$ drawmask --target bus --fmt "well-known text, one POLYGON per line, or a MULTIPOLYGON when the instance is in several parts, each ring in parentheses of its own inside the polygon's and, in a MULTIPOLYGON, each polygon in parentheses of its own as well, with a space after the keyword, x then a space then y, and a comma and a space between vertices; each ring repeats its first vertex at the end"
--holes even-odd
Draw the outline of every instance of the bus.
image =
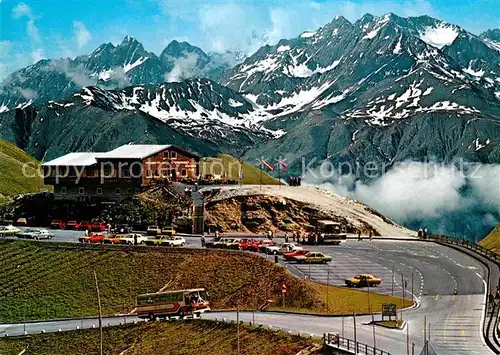
POLYGON ((164 319, 176 316, 182 318, 188 315, 197 316, 204 312, 210 311, 210 307, 208 299, 208 294, 204 288, 191 289, 142 294, 137 297, 137 305, 136 312, 139 318, 147 318, 151 320, 158 318, 164 319))
POLYGON ((328 244, 339 245, 341 241, 345 241, 347 238, 346 228, 340 223, 328 220, 319 220, 316 224, 316 234, 324 234, 324 244, 328 244))

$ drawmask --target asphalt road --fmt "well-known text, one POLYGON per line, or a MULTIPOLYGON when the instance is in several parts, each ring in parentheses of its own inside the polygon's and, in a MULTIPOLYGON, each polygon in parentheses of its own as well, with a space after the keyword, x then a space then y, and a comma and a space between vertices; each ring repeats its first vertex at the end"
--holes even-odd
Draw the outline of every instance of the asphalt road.
MULTIPOLYGON (((386 241, 382 240, 364 241, 349 240, 338 246, 316 246, 311 248, 333 256, 333 262, 327 265, 283 264, 292 272, 299 276, 319 282, 342 286, 345 278, 361 273, 371 273, 384 279, 382 285, 370 291, 402 296, 401 275, 407 282, 405 296, 410 298, 412 274, 414 299, 419 303, 416 308, 404 311, 403 317, 407 322, 408 335, 411 343, 415 343, 415 353, 419 354, 423 344, 424 315, 431 328, 431 341, 438 354, 488 354, 492 353, 482 341, 481 328, 485 296, 486 267, 473 258, 454 249, 433 243, 417 241, 386 241)), ((326 332, 335 332, 342 333, 342 327, 346 337, 354 338, 352 317, 345 318, 342 326, 342 318, 304 316, 274 313, 241 313, 241 320, 252 321, 255 315, 255 322, 294 331, 321 335, 326 332)), ((54 331, 74 329, 78 326, 91 327, 97 320, 62 321, 8 325, 0 325, 0 336, 7 334, 23 334, 26 325, 26 332, 54 331)), ((406 330, 392 330, 376 327, 376 346, 394 354, 406 354, 406 330)), ((358 341, 373 345, 373 327, 367 324, 371 319, 367 317, 358 317, 357 337, 358 341)), ((83 233, 72 231, 55 231, 54 241, 76 242, 83 233)), ((206 318, 219 318, 236 319, 234 312, 205 314, 206 318)), ((196 237, 186 237, 188 247, 201 247, 200 239, 196 237)), ((110 325, 124 322, 123 316, 106 320, 110 325)), ((136 317, 126 317, 127 321, 133 321, 136 317)))

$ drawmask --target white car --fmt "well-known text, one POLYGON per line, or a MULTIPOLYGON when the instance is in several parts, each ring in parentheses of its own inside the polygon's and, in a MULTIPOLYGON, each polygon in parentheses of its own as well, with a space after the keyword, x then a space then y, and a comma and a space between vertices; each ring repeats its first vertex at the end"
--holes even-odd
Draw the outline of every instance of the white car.
POLYGON ((0 226, 0 235, 1 237, 8 236, 13 236, 18 234, 22 231, 18 228, 14 226, 10 225, 6 226, 0 226))
POLYGON ((135 245, 133 244, 137 243, 137 245, 144 245, 145 243, 148 239, 148 237, 141 234, 129 234, 120 238, 119 243, 120 244, 135 245))
POLYGON ((166 243, 163 245, 174 246, 184 246, 186 243, 185 239, 183 237, 177 236, 173 236, 175 237, 170 237, 166 239, 166 243))
POLYGON ((18 233, 18 238, 29 239, 39 240, 44 239, 51 239, 53 238, 53 234, 49 233, 49 231, 45 229, 41 229, 29 228, 31 229, 26 229, 19 234, 18 233))
POLYGON ((302 250, 303 248, 292 243, 284 243, 279 246, 277 245, 271 245, 266 248, 266 253, 269 254, 275 254, 273 255, 281 254, 289 252, 294 252, 298 250, 302 250))

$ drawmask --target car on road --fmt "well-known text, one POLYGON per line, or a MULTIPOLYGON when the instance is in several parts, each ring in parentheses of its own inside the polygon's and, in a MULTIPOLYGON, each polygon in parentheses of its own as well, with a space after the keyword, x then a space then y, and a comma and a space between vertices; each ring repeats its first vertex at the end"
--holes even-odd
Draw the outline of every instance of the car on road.
POLYGON ((186 241, 183 237, 177 236, 173 236, 171 237, 167 237, 168 245, 169 246, 173 247, 174 246, 185 246, 186 242, 186 241))
POLYGON ((241 250, 248 250, 249 246, 258 242, 256 239, 243 238, 238 240, 238 249, 241 250))
POLYGON ((346 286, 351 287, 375 287, 381 284, 382 280, 370 274, 359 274, 354 277, 346 279, 345 282, 346 286))
POLYGON ((224 248, 229 249, 237 250, 239 249, 239 245, 240 239, 238 238, 234 238, 236 239, 231 239, 224 243, 224 248))
POLYGON ((88 221, 81 221, 79 224, 78 230, 82 230, 83 231, 88 230, 88 231, 92 230, 92 223, 88 221))
POLYGON ((133 233, 131 234, 127 234, 121 237, 119 242, 120 244, 133 245, 144 245, 145 243, 148 239, 148 237, 141 234, 133 233))
POLYGON ((18 238, 29 239, 37 240, 46 239, 52 239, 54 235, 47 230, 45 229, 32 228, 28 228, 30 229, 25 229, 25 230, 18 234, 17 233, 18 238))
POLYGON ((284 243, 279 246, 277 245, 271 245, 266 248, 266 253, 269 254, 274 254, 274 255, 287 253, 288 252, 293 252, 297 250, 303 249, 302 247, 298 246, 293 243, 284 243))
POLYGON ((268 240, 266 239, 261 241, 258 246, 258 251, 265 253, 268 247, 277 245, 276 242, 272 241, 273 240, 268 240))
POLYGON ((153 238, 149 238, 143 243, 149 246, 170 246, 169 237, 165 236, 157 235, 159 236, 151 237, 153 238))
POLYGON ((305 254, 301 255, 294 256, 290 258, 289 257, 289 261, 294 261, 298 263, 327 263, 332 261, 332 257, 324 254, 320 252, 310 252, 305 254))
POLYGON ((15 225, 20 226, 26 226, 28 225, 28 221, 27 218, 18 218, 15 223, 15 225))
POLYGON ((79 238, 79 240, 82 244, 83 243, 102 244, 106 236, 102 234, 91 234, 91 235, 79 238))
POLYGON ((51 223, 51 228, 56 229, 65 229, 66 225, 66 223, 64 221, 60 220, 53 220, 51 223))
POLYGON ((223 238, 219 237, 208 241, 205 245, 208 248, 218 248, 222 249, 227 248, 227 246, 235 240, 235 238, 223 238))
POLYGON ((12 225, 7 225, 9 226, 1 226, 0 229, 0 237, 10 236, 14 236, 20 233, 21 233, 21 229, 12 225))
POLYGON ((163 228, 162 226, 160 233, 161 235, 174 236, 176 233, 175 229, 173 227, 169 226, 164 226, 163 228))
POLYGON ((147 234, 150 235, 157 235, 161 234, 161 230, 158 226, 154 225, 156 226, 148 226, 147 229, 147 234))
POLYGON ((80 222, 79 224, 76 220, 71 220, 67 222, 66 225, 65 229, 70 230, 78 230, 80 226, 80 222))
POLYGON ((108 235, 102 240, 103 244, 119 244, 122 237, 122 235, 121 235, 111 234, 113 235, 108 235))
POLYGON ((290 261, 294 258, 292 257, 304 255, 309 253, 311 251, 308 249, 298 249, 294 251, 287 253, 283 253, 283 256, 284 260, 289 261, 290 261))
POLYGON ((105 223, 103 222, 95 221, 97 222, 92 222, 92 224, 91 231, 96 232, 103 232, 107 231, 107 227, 105 223))

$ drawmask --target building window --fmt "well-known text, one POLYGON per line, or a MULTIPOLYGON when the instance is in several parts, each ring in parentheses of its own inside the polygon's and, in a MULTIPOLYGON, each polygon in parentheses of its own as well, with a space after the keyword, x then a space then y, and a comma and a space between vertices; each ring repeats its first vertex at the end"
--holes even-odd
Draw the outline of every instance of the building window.
POLYGON ((177 157, 177 152, 173 151, 172 151, 170 155, 172 159, 176 159, 177 157))
POLYGON ((128 194, 132 194, 133 190, 132 188, 128 188, 127 191, 128 194))
POLYGON ((169 153, 170 152, 167 151, 163 152, 163 159, 169 159, 169 153))
POLYGON ((65 187, 61 187, 60 192, 62 195, 66 195, 67 193, 67 188, 65 187))
POLYGON ((115 195, 120 195, 121 193, 121 189, 120 188, 116 188, 115 191, 115 195))
POLYGON ((182 169, 181 171, 181 175, 184 177, 187 176, 187 170, 186 169, 182 169))
POLYGON ((97 188, 96 191, 97 195, 102 195, 103 191, 102 192, 102 188, 97 188))
POLYGON ((84 195, 85 191, 84 187, 79 187, 79 190, 78 191, 80 195, 84 195))

